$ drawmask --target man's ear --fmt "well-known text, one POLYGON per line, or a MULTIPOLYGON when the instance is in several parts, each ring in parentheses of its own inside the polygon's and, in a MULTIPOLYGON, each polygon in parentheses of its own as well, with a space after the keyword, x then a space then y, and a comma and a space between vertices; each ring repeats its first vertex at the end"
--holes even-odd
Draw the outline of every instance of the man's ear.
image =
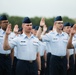
POLYGON ((54 25, 56 25, 56 22, 54 22, 54 25))
POLYGON ((22 24, 22 29, 24 26, 24 24, 22 24))

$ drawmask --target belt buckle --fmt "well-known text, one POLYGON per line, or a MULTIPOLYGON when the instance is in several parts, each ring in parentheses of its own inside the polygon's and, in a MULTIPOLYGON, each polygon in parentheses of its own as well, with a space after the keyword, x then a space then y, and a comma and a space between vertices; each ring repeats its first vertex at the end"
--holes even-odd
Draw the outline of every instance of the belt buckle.
POLYGON ((28 62, 32 63, 34 61, 31 60, 28 62))
POLYGON ((8 56, 8 54, 5 54, 5 56, 8 56))
POLYGON ((63 57, 64 56, 60 56, 62 60, 63 57))

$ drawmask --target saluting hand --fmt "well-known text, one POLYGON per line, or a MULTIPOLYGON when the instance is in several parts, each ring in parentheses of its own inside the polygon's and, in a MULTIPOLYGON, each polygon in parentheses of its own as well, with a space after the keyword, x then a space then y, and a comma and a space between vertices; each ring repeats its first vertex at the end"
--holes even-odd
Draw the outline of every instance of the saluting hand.
POLYGON ((14 27, 14 30, 13 30, 16 34, 18 32, 18 28, 19 30, 17 23, 14 27))
POLYGON ((8 24, 6 31, 6 33, 8 36, 11 32, 11 24, 8 24))
POLYGON ((40 22, 40 26, 42 26, 42 28, 45 24, 45 19, 43 17, 40 22))
POLYGON ((45 31, 47 31, 47 26, 45 24, 43 27, 43 31, 47 32, 45 31))
POLYGON ((74 24, 73 29, 76 30, 76 24, 74 24))
POLYGON ((76 24, 74 24, 73 28, 71 30, 71 34, 73 37, 76 32, 76 24))

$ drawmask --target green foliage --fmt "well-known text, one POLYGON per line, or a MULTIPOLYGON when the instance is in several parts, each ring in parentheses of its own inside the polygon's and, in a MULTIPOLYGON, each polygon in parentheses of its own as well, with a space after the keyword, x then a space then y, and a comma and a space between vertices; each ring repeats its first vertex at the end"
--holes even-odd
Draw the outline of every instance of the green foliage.
POLYGON ((12 16, 8 18, 9 22, 13 25, 11 26, 14 27, 14 25, 18 24, 19 27, 21 27, 23 18, 21 17, 16 16, 12 16))
POLYGON ((65 16, 64 15, 63 20, 64 22, 75 23, 75 21, 74 20, 69 18, 65 16))
MULTIPOLYGON (((23 17, 15 16, 9 16, 8 14, 4 13, 2 14, 0 14, 1 15, 6 15, 7 16, 9 21, 12 25, 12 29, 14 26, 14 25, 18 24, 20 28, 22 24, 23 17)), ((34 26, 35 25, 39 25, 40 23, 41 17, 35 17, 31 18, 31 20, 34 26)), ((45 18, 45 22, 47 26, 47 27, 51 25, 53 25, 54 21, 54 19, 55 17, 51 18, 45 18)), ((63 19, 64 23, 65 22, 75 23, 75 20, 72 19, 67 17, 68 16, 64 16, 63 19)))
POLYGON ((2 15, 6 15, 8 17, 10 16, 6 13, 2 13, 1 15, 0 13, 0 17, 2 15))
POLYGON ((39 17, 33 17, 35 18, 31 18, 31 20, 34 26, 35 25, 39 25, 41 18, 39 17))

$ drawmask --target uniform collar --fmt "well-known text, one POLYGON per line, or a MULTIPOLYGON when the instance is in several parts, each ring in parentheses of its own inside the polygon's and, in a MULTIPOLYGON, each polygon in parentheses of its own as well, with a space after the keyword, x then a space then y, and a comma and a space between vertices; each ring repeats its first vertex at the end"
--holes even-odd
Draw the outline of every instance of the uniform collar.
POLYGON ((64 32, 63 31, 60 35, 56 30, 54 32, 57 37, 59 35, 64 36, 64 32))
MULTIPOLYGON (((24 33, 21 35, 25 38, 28 38, 26 34, 24 33)), ((34 35, 30 33, 31 34, 30 38, 33 38, 34 36, 34 35)))
POLYGON ((2 34, 5 34, 5 31, 1 28, 0 30, 2 34))

